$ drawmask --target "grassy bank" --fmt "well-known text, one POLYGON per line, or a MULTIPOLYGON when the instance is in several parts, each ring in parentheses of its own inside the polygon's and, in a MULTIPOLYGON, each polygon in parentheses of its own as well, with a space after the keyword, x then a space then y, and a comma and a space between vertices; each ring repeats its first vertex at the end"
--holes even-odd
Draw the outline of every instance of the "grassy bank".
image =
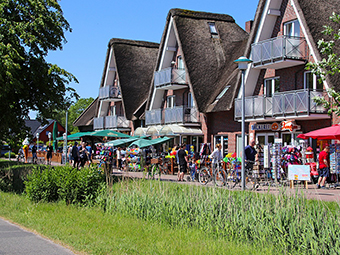
POLYGON ((108 214, 97 208, 90 208, 73 206, 71 205, 67 206, 63 203, 32 203, 23 196, 0 192, 0 215, 3 217, 35 231, 62 244, 73 248, 74 251, 83 252, 91 254, 273 254, 271 247, 267 248, 256 247, 245 244, 239 244, 236 242, 228 242, 223 238, 218 238, 193 228, 172 227, 162 224, 157 221, 149 222, 130 216, 114 213, 108 214))

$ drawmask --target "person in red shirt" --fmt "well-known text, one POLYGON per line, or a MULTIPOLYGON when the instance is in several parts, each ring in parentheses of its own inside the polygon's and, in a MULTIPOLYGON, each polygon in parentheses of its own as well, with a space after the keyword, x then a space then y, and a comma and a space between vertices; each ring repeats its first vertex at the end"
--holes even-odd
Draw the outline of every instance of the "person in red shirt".
POLYGON ((329 150, 329 146, 327 144, 324 149, 320 152, 319 157, 319 177, 318 181, 317 188, 325 188, 325 182, 328 176, 329 176, 330 168, 329 150))

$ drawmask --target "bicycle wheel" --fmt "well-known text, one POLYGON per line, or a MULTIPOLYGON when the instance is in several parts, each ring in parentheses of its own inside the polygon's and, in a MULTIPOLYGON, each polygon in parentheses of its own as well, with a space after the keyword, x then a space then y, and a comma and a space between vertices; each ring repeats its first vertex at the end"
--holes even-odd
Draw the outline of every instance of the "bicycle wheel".
POLYGON ((237 170, 229 169, 228 171, 227 169, 226 176, 226 187, 229 189, 231 189, 235 187, 240 181, 240 176, 239 178, 237 170))
POLYGON ((205 167, 202 167, 199 171, 199 181, 201 185, 205 185, 209 182, 210 178, 210 176, 209 169, 205 167))
POLYGON ((256 177, 255 179, 252 173, 247 171, 245 181, 245 186, 247 190, 254 190, 256 183, 256 177))
POLYGON ((226 173, 224 169, 219 167, 218 166, 215 170, 214 175, 214 181, 216 186, 221 187, 225 185, 226 183, 226 173))

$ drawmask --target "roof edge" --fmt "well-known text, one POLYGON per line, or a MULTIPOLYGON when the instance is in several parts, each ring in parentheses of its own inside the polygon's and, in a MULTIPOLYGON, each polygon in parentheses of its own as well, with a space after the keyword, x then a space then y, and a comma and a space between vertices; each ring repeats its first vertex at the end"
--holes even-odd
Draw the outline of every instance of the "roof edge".
POLYGON ((114 45, 121 44, 135 46, 148 47, 153 48, 157 48, 159 47, 159 43, 157 43, 145 41, 132 40, 117 38, 111 38, 108 45, 110 47, 114 45))
POLYGON ((207 12, 195 11, 183 9, 175 8, 169 11, 169 14, 171 14, 171 16, 178 16, 195 19, 210 19, 220 21, 232 22, 235 23, 235 21, 233 17, 229 15, 225 14, 220 14, 207 12))

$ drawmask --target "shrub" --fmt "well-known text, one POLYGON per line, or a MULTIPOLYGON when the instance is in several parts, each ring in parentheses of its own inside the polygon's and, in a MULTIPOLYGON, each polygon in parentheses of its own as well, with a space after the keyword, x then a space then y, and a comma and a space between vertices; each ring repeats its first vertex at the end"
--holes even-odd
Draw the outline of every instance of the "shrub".
POLYGON ((63 201, 68 204, 73 204, 92 205, 95 203, 98 191, 101 187, 101 184, 105 182, 104 176, 98 172, 96 168, 83 168, 79 170, 76 169, 71 166, 62 166, 58 167, 49 167, 46 169, 35 168, 29 176, 25 183, 26 187, 26 192, 29 199, 35 202, 42 201, 50 202, 63 201))
MULTIPOLYGON (((11 152, 11 158, 15 158, 16 154, 13 152, 11 152)), ((4 155, 5 158, 9 158, 9 154, 7 151, 4 155)))

